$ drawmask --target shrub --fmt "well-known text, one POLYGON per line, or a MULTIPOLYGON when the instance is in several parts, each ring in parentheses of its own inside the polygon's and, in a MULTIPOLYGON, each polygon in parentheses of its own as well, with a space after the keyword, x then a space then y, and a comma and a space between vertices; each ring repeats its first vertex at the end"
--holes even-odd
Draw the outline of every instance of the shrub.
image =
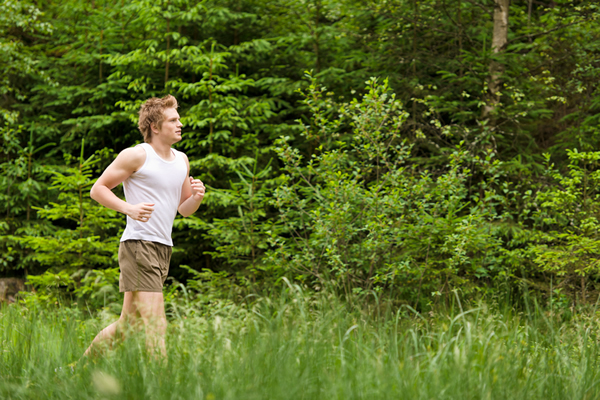
POLYGON ((494 207, 495 192, 489 187, 480 196, 470 195, 471 165, 477 165, 485 176, 497 173, 499 163, 491 150, 482 157, 473 157, 460 145, 443 154, 447 159, 447 167, 441 171, 429 171, 412 160, 412 145, 402 130, 408 115, 386 82, 370 79, 363 97, 347 103, 335 103, 332 94, 314 80, 306 92, 304 101, 312 113, 312 122, 303 125, 305 138, 309 144, 318 140, 319 146, 307 157, 291 144, 291 138, 281 138, 276 149, 286 174, 283 182, 275 191, 275 199, 286 234, 274 236, 267 263, 279 265, 296 279, 311 284, 316 290, 326 287, 349 295, 353 292, 392 290, 407 300, 418 303, 424 298, 424 294, 441 293, 460 287, 467 292, 471 291, 475 280, 499 273, 502 267, 497 263, 500 240, 490 225, 497 217, 494 207))

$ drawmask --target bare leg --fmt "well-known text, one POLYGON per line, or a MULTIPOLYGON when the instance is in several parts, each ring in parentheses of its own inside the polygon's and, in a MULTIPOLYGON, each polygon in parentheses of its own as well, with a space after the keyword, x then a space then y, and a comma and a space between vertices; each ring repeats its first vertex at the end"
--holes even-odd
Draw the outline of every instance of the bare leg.
MULTIPOLYGON (((102 346, 111 346, 119 331, 123 335, 129 326, 136 328, 140 321, 143 323, 146 333, 146 344, 148 351, 152 354, 156 354, 157 349, 163 357, 166 357, 165 338, 167 323, 164 308, 164 300, 162 292, 125 292, 122 312, 119 319, 101 331, 94 339, 86 351, 83 356, 89 356, 89 355, 102 350, 102 346)), ((124 339, 124 335, 120 339, 124 339)))
POLYGON ((137 313, 136 303, 134 301, 134 292, 125 292, 122 311, 119 319, 102 330, 94 339, 83 355, 84 357, 96 352, 101 351, 103 346, 111 346, 118 331, 122 332, 126 329, 128 325, 132 325, 136 323, 137 313))
POLYGON ((162 357, 166 357, 165 338, 167 324, 164 307, 164 298, 162 292, 133 292, 134 303, 144 325, 146 333, 146 345, 149 352, 156 356, 157 350, 162 357))

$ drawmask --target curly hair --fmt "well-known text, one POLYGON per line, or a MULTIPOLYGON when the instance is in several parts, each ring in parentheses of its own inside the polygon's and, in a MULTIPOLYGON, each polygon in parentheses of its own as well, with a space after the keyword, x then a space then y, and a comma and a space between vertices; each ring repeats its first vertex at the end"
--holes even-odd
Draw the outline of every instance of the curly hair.
POLYGON ((177 101, 174 96, 169 94, 162 98, 158 98, 154 97, 147 100, 140 106, 138 127, 146 143, 151 143, 152 131, 151 124, 154 123, 156 128, 161 129, 165 117, 164 114, 164 110, 170 108, 176 109, 178 105, 177 101))

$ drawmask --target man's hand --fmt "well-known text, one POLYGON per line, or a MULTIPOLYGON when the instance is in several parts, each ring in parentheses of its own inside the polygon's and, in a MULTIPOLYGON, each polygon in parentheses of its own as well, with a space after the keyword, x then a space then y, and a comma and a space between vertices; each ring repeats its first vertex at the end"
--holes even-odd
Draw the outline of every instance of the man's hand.
MULTIPOLYGON (((181 198, 178 210, 182 216, 187 217, 193 214, 199 207, 205 195, 205 187, 202 181, 189 176, 189 179, 184 180, 182 185, 181 198)), ((188 175, 189 173, 189 162, 186 156, 182 153, 188 167, 188 175)))
POLYGON ((154 203, 139 203, 134 205, 130 205, 126 213, 129 217, 137 221, 146 222, 150 219, 151 215, 154 210, 154 203))
MULTIPOLYGON (((117 197, 112 191, 116 186, 126 180, 133 173, 143 166, 146 159, 146 153, 142 146, 136 147, 123 150, 111 164, 106 169, 91 188, 90 196, 103 206, 127 215, 134 219, 141 221, 147 221, 153 209, 147 210, 140 209, 142 206, 146 206, 147 204, 132 205, 117 197), (143 210, 143 215, 140 215, 143 210)), ((150 207, 154 204, 149 204, 150 207)))
POLYGON ((191 176, 189 177, 192 191, 192 196, 196 201, 200 201, 203 199, 205 192, 205 187, 202 181, 197 179, 195 179, 191 176))

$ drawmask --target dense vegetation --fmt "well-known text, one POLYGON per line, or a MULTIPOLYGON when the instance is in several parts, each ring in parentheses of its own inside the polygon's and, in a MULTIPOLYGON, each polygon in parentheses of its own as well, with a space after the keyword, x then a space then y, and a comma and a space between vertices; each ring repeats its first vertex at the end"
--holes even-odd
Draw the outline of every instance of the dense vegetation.
POLYGON ((594 399, 600 395, 597 342, 600 332, 597 319, 580 314, 576 319, 562 320, 556 312, 546 313, 532 306, 519 314, 477 304, 463 311, 455 297, 453 311, 424 318, 408 306, 392 309, 374 307, 361 311, 337 300, 334 296, 308 297, 291 284, 276 301, 265 298, 256 299, 251 307, 227 302, 212 302, 203 306, 183 300, 168 304, 170 322, 167 341, 168 363, 153 362, 145 350, 144 340, 134 336, 102 358, 78 361, 72 373, 68 365, 79 358, 92 336, 108 322, 104 313, 88 319, 79 308, 63 307, 52 312, 13 306, 0 309, 0 395, 4 399, 145 399, 262 399, 269 398, 302 399, 571 399, 594 399))
POLYGON ((378 292, 418 309, 452 296, 456 288, 466 295, 512 293, 525 286, 565 304, 595 302, 600 274, 598 142, 600 5, 588 0, 514 0, 503 10, 504 0, 196 0, 100 0, 92 1, 2 0, 0 7, 0 169, 0 274, 11 276, 28 275, 43 299, 56 302, 62 290, 91 304, 102 304, 116 295, 116 249, 125 218, 92 202, 88 188, 119 151, 141 141, 135 115, 143 99, 170 93, 179 98, 185 139, 178 145, 191 159, 192 174, 207 183, 208 192, 201 210, 189 219, 176 219, 172 276, 190 289, 237 294, 269 290, 284 277, 314 291, 329 291, 345 297, 378 292), (503 31, 499 12, 508 17, 508 30, 503 31))

